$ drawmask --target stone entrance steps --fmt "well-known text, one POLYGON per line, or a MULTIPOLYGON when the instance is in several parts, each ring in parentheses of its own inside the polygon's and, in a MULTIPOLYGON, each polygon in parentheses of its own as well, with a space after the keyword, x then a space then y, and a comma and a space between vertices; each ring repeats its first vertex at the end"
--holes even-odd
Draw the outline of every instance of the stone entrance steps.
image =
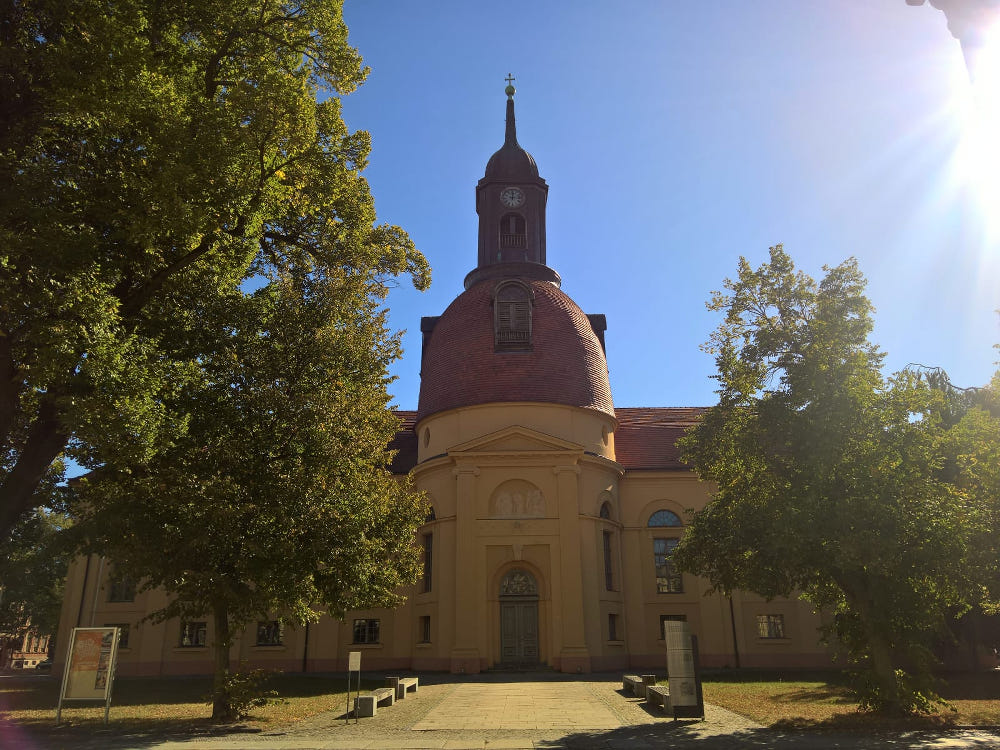
POLYGON ((541 664, 499 663, 482 671, 487 674, 493 674, 516 673, 522 674, 527 673, 548 673, 555 674, 556 670, 549 665, 541 664))

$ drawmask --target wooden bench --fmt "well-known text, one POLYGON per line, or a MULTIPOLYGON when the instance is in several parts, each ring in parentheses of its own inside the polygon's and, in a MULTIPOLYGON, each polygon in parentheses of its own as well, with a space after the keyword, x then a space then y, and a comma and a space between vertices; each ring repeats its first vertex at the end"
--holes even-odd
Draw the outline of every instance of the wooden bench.
POLYGON ((407 692, 417 692, 419 684, 419 677, 402 677, 386 677, 386 686, 395 690, 396 700, 401 700, 405 698, 407 692))
POLYGON ((667 686, 654 685, 650 685, 646 687, 646 701, 649 705, 658 706, 669 712, 670 708, 669 690, 667 686))
POLYGON ((393 688, 386 687, 384 688, 378 688, 365 695, 359 695, 355 700, 355 715, 358 717, 372 717, 376 715, 377 711, 377 706, 382 705, 390 706, 394 704, 396 692, 393 688))

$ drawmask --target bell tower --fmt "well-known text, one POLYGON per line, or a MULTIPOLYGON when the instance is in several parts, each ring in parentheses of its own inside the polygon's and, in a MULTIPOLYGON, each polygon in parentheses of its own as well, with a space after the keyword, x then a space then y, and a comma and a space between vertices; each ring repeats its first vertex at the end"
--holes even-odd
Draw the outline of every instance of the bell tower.
POLYGON ((476 208, 479 218, 478 265, 465 279, 466 289, 481 279, 506 276, 546 280, 559 284, 559 274, 546 266, 546 245, 545 214, 548 186, 540 176, 534 158, 518 144, 516 133, 513 76, 507 75, 505 142, 489 159, 484 176, 476 186, 476 208))

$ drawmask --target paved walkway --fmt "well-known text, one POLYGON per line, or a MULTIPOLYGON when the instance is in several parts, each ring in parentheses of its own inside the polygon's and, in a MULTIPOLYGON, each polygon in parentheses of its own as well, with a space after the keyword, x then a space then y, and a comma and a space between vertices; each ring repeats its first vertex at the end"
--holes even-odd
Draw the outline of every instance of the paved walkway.
POLYGON ((508 682, 468 684, 454 690, 411 728, 416 731, 443 730, 485 730, 614 729, 623 725, 586 682, 508 682))
POLYGON ((866 750, 875 748, 934 750, 949 748, 1000 748, 1000 736, 980 731, 911 733, 872 737, 856 737, 814 733, 783 733, 769 730, 717 706, 706 706, 706 721, 672 721, 658 709, 647 710, 644 703, 621 692, 621 683, 610 676, 545 675, 456 677, 430 674, 417 693, 379 711, 375 717, 346 722, 342 713, 321 714, 282 729, 167 739, 143 733, 126 735, 114 732, 81 740, 80 736, 21 737, 27 744, 0 735, 1 750, 44 750, 68 748, 75 750, 369 750, 549 750, 576 748, 611 750, 643 750, 647 748, 763 748, 767 750, 866 750))

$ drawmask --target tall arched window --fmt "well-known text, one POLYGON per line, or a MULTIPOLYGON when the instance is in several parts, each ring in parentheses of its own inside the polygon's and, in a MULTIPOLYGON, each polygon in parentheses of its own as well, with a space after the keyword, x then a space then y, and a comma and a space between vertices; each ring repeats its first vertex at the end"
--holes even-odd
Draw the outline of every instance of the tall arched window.
MULTIPOLYGON (((653 539, 656 588, 657 593, 683 593, 683 583, 681 574, 676 569, 671 560, 673 552, 679 542, 679 537, 657 537, 653 539)), ((651 515, 647 525, 653 528, 670 528, 683 526, 681 520, 675 513, 668 510, 658 510, 651 515)))
POLYGON ((531 315, 531 291, 524 283, 516 281, 504 281, 496 287, 494 298, 495 330, 495 350, 515 351, 520 350, 530 350, 532 342, 531 337, 532 322, 531 315))

